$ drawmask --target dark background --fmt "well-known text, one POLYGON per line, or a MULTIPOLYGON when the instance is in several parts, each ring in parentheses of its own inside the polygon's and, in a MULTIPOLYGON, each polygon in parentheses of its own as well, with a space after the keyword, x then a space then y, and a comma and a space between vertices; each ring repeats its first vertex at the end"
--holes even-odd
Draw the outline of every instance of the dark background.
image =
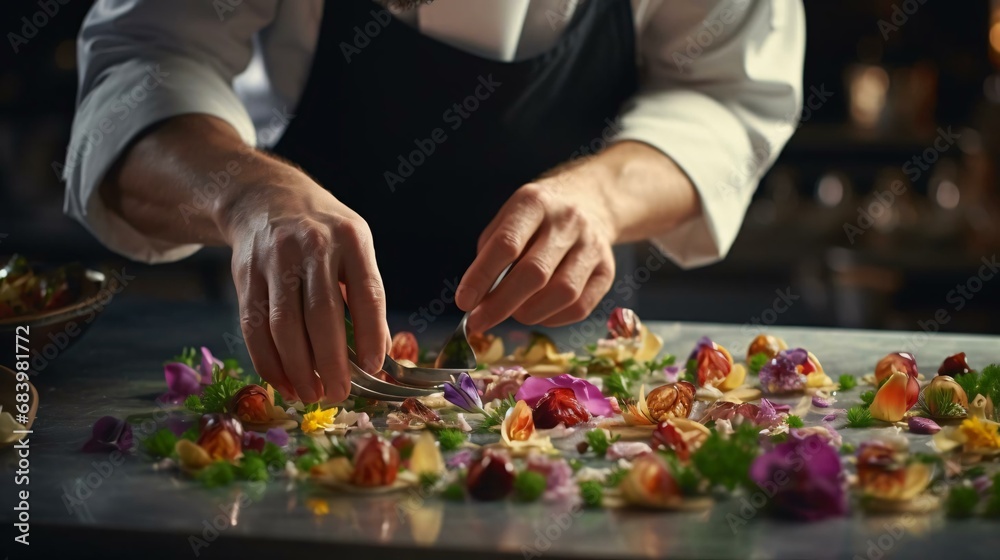
MULTIPOLYGON (((808 46, 804 81, 807 96, 813 91, 832 92, 806 119, 761 185, 736 243, 725 262, 689 272, 669 265, 653 273, 626 303, 646 318, 750 323, 754 322, 918 330, 942 308, 950 318, 941 330, 1000 333, 1000 279, 971 284, 982 288, 958 310, 956 285, 967 283, 1000 248, 999 207, 996 171, 1000 141, 994 133, 998 124, 1000 24, 991 35, 991 25, 1000 20, 1000 5, 985 1, 903 0, 806 0, 808 46), (932 146, 940 128, 959 134, 959 142, 931 155, 936 161, 911 182, 903 165, 932 146), (851 241, 843 226, 859 224, 859 208, 876 214, 874 224, 851 241), (887 191, 895 179, 904 181, 905 193, 882 207, 873 195, 887 191), (776 290, 793 296, 791 307, 775 306, 776 290), (893 8, 920 6, 907 17, 893 8), (894 12, 899 27, 880 30, 880 21, 893 25, 894 12)), ((71 0, 15 55, 7 34, 21 31, 21 18, 40 11, 36 1, 6 1, 0 7, 4 43, 0 45, 0 255, 18 251, 40 260, 83 262, 120 268, 125 261, 104 249, 79 225, 62 215, 63 187, 52 166, 63 161, 74 107, 76 83, 75 34, 91 2, 71 0)), ((227 250, 210 249, 180 263, 151 267, 132 263, 126 269, 137 278, 128 288, 129 293, 179 299, 231 297, 227 250)), ((640 260, 630 258, 631 248, 621 251, 620 274, 633 274, 649 248, 636 247, 640 260)))

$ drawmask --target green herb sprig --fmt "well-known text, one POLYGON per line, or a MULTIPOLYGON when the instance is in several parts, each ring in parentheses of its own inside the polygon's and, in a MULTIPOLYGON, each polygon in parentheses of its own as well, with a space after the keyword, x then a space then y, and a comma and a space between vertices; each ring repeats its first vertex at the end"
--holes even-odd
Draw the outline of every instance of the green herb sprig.
POLYGON ((872 426, 874 423, 874 419, 869 409, 863 406, 854 406, 847 410, 846 416, 848 422, 847 427, 854 428, 864 428, 872 426))

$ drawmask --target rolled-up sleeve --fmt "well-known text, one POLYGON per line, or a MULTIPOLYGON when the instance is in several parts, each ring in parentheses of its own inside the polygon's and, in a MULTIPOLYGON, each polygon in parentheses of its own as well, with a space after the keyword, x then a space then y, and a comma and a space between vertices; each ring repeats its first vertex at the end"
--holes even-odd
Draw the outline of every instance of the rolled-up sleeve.
POLYGON ((702 214, 651 241, 680 266, 691 267, 712 263, 724 257, 734 242, 757 184, 796 128, 801 108, 803 63, 805 42, 804 15, 800 0, 664 0, 654 11, 640 37, 641 90, 622 113, 620 139, 640 141, 653 146, 672 158, 691 180, 700 195, 702 214))
POLYGON ((232 87, 233 78, 247 66, 253 54, 253 35, 273 18, 277 0, 248 0, 236 5, 195 0, 134 0, 126 1, 100 0, 93 5, 84 23, 78 41, 79 87, 76 112, 66 159, 60 171, 66 183, 65 212, 85 225, 106 247, 133 259, 151 263, 178 260, 198 251, 200 245, 174 244, 145 236, 104 205, 97 190, 106 173, 139 134, 153 124, 176 115, 200 113, 215 116, 231 124, 248 144, 255 145, 254 124, 232 87))

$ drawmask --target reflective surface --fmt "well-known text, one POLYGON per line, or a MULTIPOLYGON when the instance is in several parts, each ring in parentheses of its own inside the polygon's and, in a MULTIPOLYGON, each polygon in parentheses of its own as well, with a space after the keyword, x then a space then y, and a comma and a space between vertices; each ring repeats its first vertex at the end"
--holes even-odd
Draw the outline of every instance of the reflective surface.
MULTIPOLYGON (((153 398, 164 390, 161 364, 183 346, 207 345, 222 357, 235 353, 248 365, 233 310, 222 305, 162 303, 123 298, 115 302, 80 343, 54 358, 35 379, 42 400, 30 444, 31 555, 10 541, 13 502, 17 489, 12 480, 17 461, 10 448, 0 451, 0 519, 11 558, 33 557, 45 548, 88 554, 107 551, 136 558, 205 556, 285 557, 311 553, 324 554, 435 558, 545 557, 800 558, 996 558, 1000 525, 994 521, 946 522, 940 514, 915 517, 855 517, 810 524, 784 523, 758 514, 759 501, 717 503, 709 512, 673 514, 636 511, 574 511, 561 506, 441 502, 414 492, 374 497, 344 496, 303 486, 288 488, 284 483, 252 484, 210 491, 169 472, 157 472, 141 456, 78 453, 95 419, 108 414, 120 417, 157 410, 153 398)), ((831 375, 869 373, 879 358, 893 350, 914 351, 922 371, 932 373, 946 355, 965 350, 974 367, 1000 361, 1000 337, 991 337, 776 328, 770 331, 814 352, 831 375)), ((700 335, 709 335, 740 357, 756 331, 731 325, 646 323, 665 339, 665 350, 684 357, 700 335)), ((604 332, 603 320, 552 333, 558 342, 589 342, 604 332)), ((134 427, 137 438, 158 428, 156 416, 134 427)), ((428 333, 419 334, 421 343, 432 347, 448 333, 441 332, 436 340, 428 333)), ((845 440, 858 441, 865 433, 843 429, 845 440)), ((814 425, 824 415, 814 410, 804 420, 814 425)), ((855 403, 846 398, 833 405, 842 409, 855 403)), ((914 447, 925 444, 926 436, 914 437, 914 447)))

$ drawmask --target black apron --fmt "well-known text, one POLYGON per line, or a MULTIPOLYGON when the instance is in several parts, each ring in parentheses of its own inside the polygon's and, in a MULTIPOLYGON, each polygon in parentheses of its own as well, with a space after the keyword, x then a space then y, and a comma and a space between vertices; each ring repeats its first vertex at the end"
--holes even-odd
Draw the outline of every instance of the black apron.
POLYGON ((637 90, 634 26, 629 0, 588 0, 580 4, 554 48, 530 59, 509 63, 489 60, 443 44, 394 19, 371 0, 325 1, 321 30, 308 81, 293 119, 273 151, 297 164, 346 205, 358 212, 370 225, 390 310, 410 316, 411 325, 457 311, 453 304, 454 289, 474 257, 479 235, 513 191, 555 166, 603 145, 623 103, 637 90))

